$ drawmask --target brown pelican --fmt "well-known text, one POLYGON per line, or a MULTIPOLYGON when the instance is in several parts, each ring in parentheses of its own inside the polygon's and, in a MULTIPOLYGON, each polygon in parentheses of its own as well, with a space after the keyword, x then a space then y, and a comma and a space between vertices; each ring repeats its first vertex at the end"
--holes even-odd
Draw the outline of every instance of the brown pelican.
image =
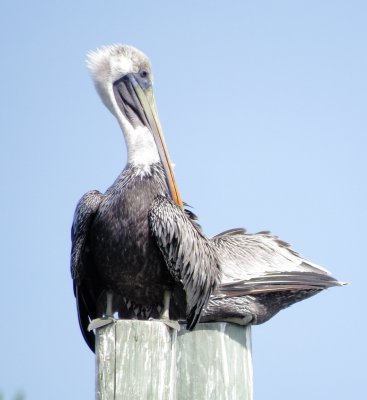
POLYGON ((88 331, 89 321, 105 316, 112 316, 117 312, 119 317, 143 319, 155 318, 185 320, 188 329, 193 329, 202 315, 205 321, 229 320, 241 323, 261 323, 280 310, 321 290, 339 283, 320 267, 301 258, 283 242, 267 233, 248 235, 241 229, 227 231, 210 239, 203 234, 194 214, 184 208, 178 189, 157 113, 152 90, 152 74, 148 57, 131 46, 113 45, 100 48, 88 55, 88 65, 97 90, 103 102, 116 118, 124 134, 128 155, 127 165, 104 195, 97 191, 86 192, 77 205, 72 227, 71 269, 81 330, 89 347, 94 351, 94 333, 88 331))

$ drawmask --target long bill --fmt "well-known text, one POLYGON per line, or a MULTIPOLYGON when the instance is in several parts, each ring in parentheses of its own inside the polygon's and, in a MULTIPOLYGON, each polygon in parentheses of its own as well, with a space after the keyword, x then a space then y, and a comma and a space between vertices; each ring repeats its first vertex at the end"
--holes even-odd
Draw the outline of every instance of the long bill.
MULTIPOLYGON (((151 86, 143 89, 132 74, 128 74, 118 83, 117 88, 118 92, 122 99, 124 112, 127 117, 131 121, 134 115, 138 117, 140 123, 148 127, 154 138, 157 147, 158 153, 164 169, 168 186, 172 200, 178 206, 183 210, 183 204, 174 175, 172 166, 157 112, 153 91, 151 86)), ((137 122, 135 117, 135 124, 137 122)))

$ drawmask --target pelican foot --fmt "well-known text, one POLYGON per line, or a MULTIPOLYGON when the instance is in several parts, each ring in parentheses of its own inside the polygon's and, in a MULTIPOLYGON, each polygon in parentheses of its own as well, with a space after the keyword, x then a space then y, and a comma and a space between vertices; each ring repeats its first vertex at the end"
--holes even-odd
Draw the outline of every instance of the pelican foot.
POLYGON ((91 321, 89 325, 88 326, 88 331, 91 331, 100 328, 109 324, 117 322, 116 321, 116 319, 110 316, 104 316, 101 318, 97 318, 91 321))
POLYGON ((157 321, 162 322, 170 328, 174 329, 178 331, 180 330, 180 323, 179 325, 178 321, 171 320, 166 318, 162 318, 158 319, 151 318, 148 320, 153 321, 157 321))
POLYGON ((180 330, 180 323, 179 325, 178 321, 175 321, 167 319, 168 320, 164 319, 159 320, 169 327, 178 331, 180 330))

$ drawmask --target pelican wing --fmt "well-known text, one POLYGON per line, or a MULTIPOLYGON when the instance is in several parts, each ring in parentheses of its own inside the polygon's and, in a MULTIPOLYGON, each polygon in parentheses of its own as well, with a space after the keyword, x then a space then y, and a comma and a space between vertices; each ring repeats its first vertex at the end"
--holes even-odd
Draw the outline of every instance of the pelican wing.
POLYGON ((96 307, 98 292, 93 279, 93 271, 90 264, 87 242, 88 233, 92 222, 98 209, 103 196, 99 191, 89 191, 80 200, 75 210, 71 233, 72 248, 71 251, 71 273, 73 280, 73 286, 76 299, 79 323, 84 339, 92 351, 94 351, 95 339, 93 332, 87 330, 90 320, 97 317, 97 312, 96 307))
POLYGON ((211 239, 218 255, 218 259, 222 272, 222 283, 230 283, 235 281, 246 280, 263 276, 267 276, 290 273, 293 278, 295 273, 309 273, 313 273, 325 279, 325 276, 329 276, 329 272, 320 266, 303 258, 296 252, 290 248, 289 244, 272 235, 268 232, 261 232, 254 234, 248 234, 244 229, 235 229, 219 234, 211 239))
POLYGON ((221 233, 211 239, 216 252, 221 270, 221 282, 211 296, 201 321, 216 321, 221 320, 230 321, 242 324, 259 324, 268 320, 281 310, 295 303, 308 298, 329 287, 344 284, 335 279, 323 268, 303 258, 284 242, 267 232, 260 232, 256 234, 248 234, 242 229, 235 229, 221 233))
POLYGON ((280 273, 268 274, 260 277, 243 280, 224 283, 219 286, 218 293, 227 296, 239 296, 257 294, 268 293, 270 292, 315 290, 320 290, 341 284, 339 282, 329 275, 319 274, 312 272, 278 272, 280 273))
POLYGON ((168 268, 171 274, 176 281, 181 283, 186 294, 186 300, 187 306, 186 311, 188 324, 187 328, 192 330, 198 321, 202 310, 205 306, 213 289, 217 282, 219 275, 218 265, 212 243, 201 232, 196 222, 190 218, 191 214, 184 211, 179 207, 165 197, 161 196, 157 196, 151 207, 149 215, 150 229, 162 253, 168 268))
POLYGON ((267 232, 260 232, 256 234, 247 234, 242 228, 224 232, 212 238, 222 273, 221 282, 216 292, 228 296, 235 296, 278 291, 303 290, 321 290, 333 286, 342 284, 330 276, 329 272, 323 268, 303 258, 286 243, 267 232))

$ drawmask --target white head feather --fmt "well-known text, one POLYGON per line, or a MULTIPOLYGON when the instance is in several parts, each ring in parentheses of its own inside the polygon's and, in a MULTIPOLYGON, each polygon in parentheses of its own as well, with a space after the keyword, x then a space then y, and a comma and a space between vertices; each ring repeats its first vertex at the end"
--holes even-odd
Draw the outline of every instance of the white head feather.
POLYGON ((146 55, 134 47, 126 45, 114 44, 115 45, 103 46, 87 53, 87 66, 90 72, 97 90, 102 100, 109 110, 115 115, 115 108, 111 102, 113 96, 112 87, 113 83, 128 73, 137 73, 141 67, 148 68, 151 70, 149 60, 146 55))
POLYGON ((151 68, 149 60, 146 55, 134 47, 126 45, 114 44, 115 45, 104 46, 92 51, 87 54, 87 65, 94 82, 97 91, 105 105, 117 119, 124 133, 128 150, 128 161, 133 164, 140 166, 147 171, 147 166, 159 161, 159 157, 154 140, 148 128, 144 127, 134 128, 121 111, 118 106, 113 91, 113 83, 129 73, 138 73, 143 68, 149 71, 152 80, 151 68))

